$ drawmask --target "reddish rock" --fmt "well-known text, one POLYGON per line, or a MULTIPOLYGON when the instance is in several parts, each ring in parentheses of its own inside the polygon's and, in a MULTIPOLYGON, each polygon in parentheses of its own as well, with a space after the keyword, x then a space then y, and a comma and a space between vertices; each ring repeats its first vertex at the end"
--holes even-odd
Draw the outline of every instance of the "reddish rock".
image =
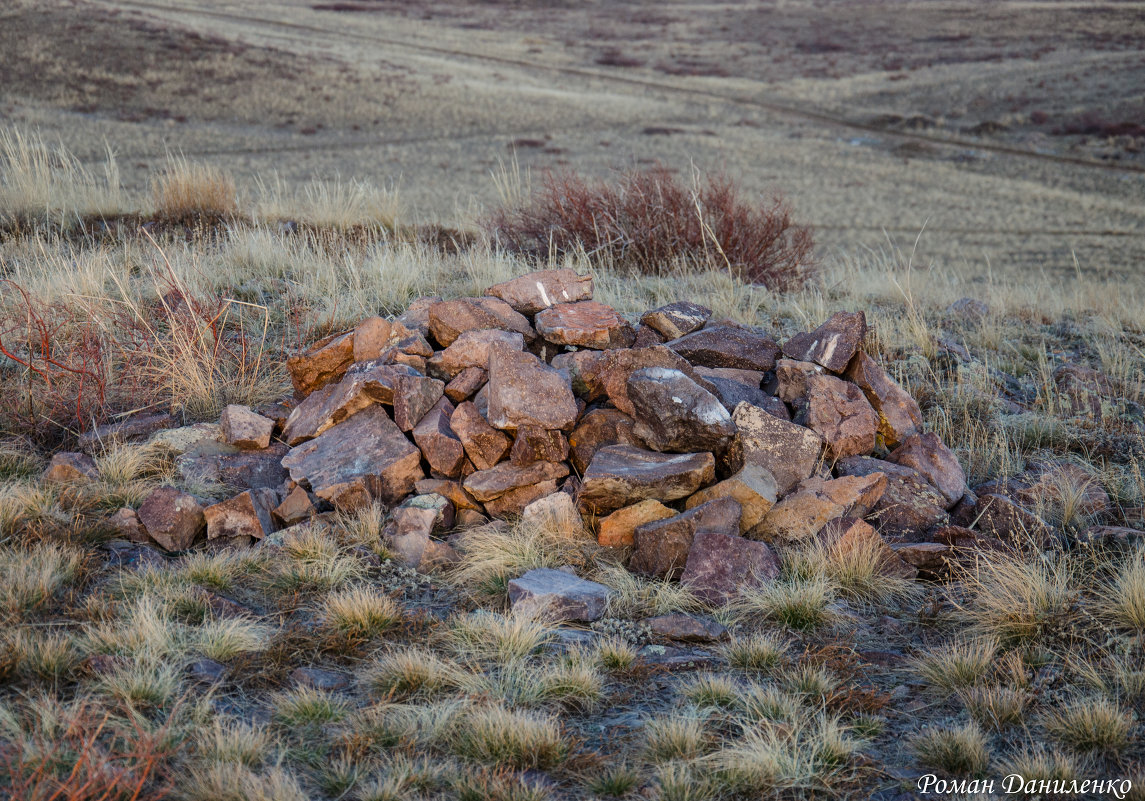
POLYGON ((632 348, 636 349, 662 345, 667 339, 654 329, 646 325, 639 325, 635 327, 635 334, 633 340, 632 348))
POLYGON ((644 523, 635 529, 633 535, 633 550, 628 566, 631 571, 652 577, 675 579, 683 572, 694 537, 700 531, 739 535, 741 508, 736 500, 724 497, 702 504, 686 512, 661 520, 644 523))
POLYGON ((859 351, 852 360, 845 373, 846 378, 860 388, 879 417, 878 437, 887 448, 896 448, 912 435, 921 432, 922 420, 921 412, 915 400, 897 383, 866 353, 859 351))
POLYGON ((601 448, 610 445, 630 445, 642 447, 644 443, 635 433, 635 421, 629 416, 615 409, 597 408, 587 412, 569 435, 570 457, 573 466, 578 473, 583 474, 597 451, 601 448))
POLYGON ((204 531, 206 526, 203 508, 195 498, 186 493, 171 487, 162 487, 150 492, 138 510, 137 515, 150 537, 167 551, 179 551, 189 549, 204 531))
POLYGON ((604 585, 584 580, 564 571, 547 568, 540 568, 529 571, 518 578, 512 579, 508 585, 510 600, 514 613, 527 618, 539 618, 554 622, 573 620, 591 622, 602 617, 607 607, 610 590, 604 585))
POLYGON ((78 436, 78 443, 81 451, 90 454, 116 442, 132 442, 146 439, 159 431, 173 427, 175 422, 171 415, 166 413, 135 415, 121 421, 98 426, 78 436))
POLYGON ((378 403, 393 405, 402 379, 419 375, 406 365, 368 364, 354 365, 338 383, 329 385, 310 394, 293 410, 284 427, 283 438, 290 445, 297 445, 321 434, 357 412, 378 403))
POLYGON ((224 441, 241 449, 248 450, 262 449, 269 446, 274 428, 274 421, 256 413, 246 406, 231 404, 224 409, 220 421, 224 441))
POLYGON ((502 300, 491 297, 464 298, 436 303, 429 307, 428 322, 431 334, 442 347, 448 347, 465 331, 493 329, 520 333, 526 342, 531 342, 535 337, 535 332, 527 319, 502 300))
POLYGON ((661 368, 678 370, 701 387, 710 391, 712 385, 698 376, 694 368, 685 360, 667 347, 655 346, 641 349, 621 349, 609 351, 596 361, 581 362, 580 369, 581 381, 586 389, 580 395, 587 400, 595 400, 606 397, 617 409, 630 416, 635 416, 635 408, 628 394, 628 380, 635 371, 647 368, 661 368))
POLYGON ((426 414, 442 399, 445 383, 439 380, 417 375, 399 376, 393 403, 394 421, 402 432, 411 432, 426 414))
POLYGON ((517 429, 510 455, 510 460, 514 465, 525 466, 537 462, 562 462, 568 460, 569 448, 568 440, 561 431, 551 431, 529 426, 524 426, 517 429))
POLYGON ((773 369, 779 348, 774 341, 762 335, 741 328, 728 326, 715 326, 691 333, 667 343, 667 347, 678 353, 693 365, 717 368, 723 367, 767 372, 773 369))
POLYGON ((550 361, 552 367, 567 374, 575 395, 589 401, 603 397, 604 393, 601 375, 606 359, 616 354, 623 354, 623 350, 602 351, 588 350, 577 350, 555 354, 550 361))
POLYGON ((278 488, 287 479, 287 471, 282 465, 282 459, 290 450, 284 443, 274 442, 266 449, 255 451, 243 451, 219 454, 214 461, 217 471, 217 480, 226 486, 239 489, 278 488))
POLYGON ((560 345, 583 347, 600 350, 631 347, 635 335, 631 325, 611 307, 594 301, 582 301, 556 305, 539 312, 534 319, 538 334, 548 342, 560 345))
POLYGON ((1034 511, 1048 507, 1073 506, 1079 514, 1090 516, 1100 515, 1110 507, 1112 501, 1095 476, 1076 463, 1057 459, 1037 459, 1029 461, 1025 470, 1016 475, 996 479, 974 488, 980 494, 997 494, 1010 498, 1020 505, 1034 511))
POLYGON ((1041 549, 1055 543, 1055 533, 1052 527, 1038 515, 1002 495, 982 494, 972 501, 965 500, 953 509, 953 522, 973 529, 1001 541, 1011 548, 1022 549, 1034 548, 1041 549))
POLYGON ((778 496, 782 497, 800 482, 810 476, 819 462, 823 450, 824 440, 816 433, 790 422, 780 419, 757 407, 742 402, 733 412, 733 420, 738 430, 737 445, 741 450, 744 464, 761 466, 771 473, 776 482, 778 496))
POLYGON ((76 452, 61 452, 53 455, 50 463, 42 475, 42 480, 51 483, 70 483, 95 480, 99 478, 99 470, 93 458, 85 454, 76 452))
POLYGON ((680 613, 674 613, 646 618, 642 622, 654 636, 680 642, 709 643, 727 639, 729 635, 727 628, 711 618, 706 618, 680 613))
POLYGON ((135 510, 129 507, 123 507, 108 518, 107 522, 110 528, 115 531, 118 536, 131 542, 143 544, 151 543, 152 539, 148 535, 135 510))
POLYGON ((455 409, 447 398, 441 398, 429 412, 425 414, 413 430, 412 435, 425 460, 435 474, 455 479, 460 477, 465 457, 464 446, 450 426, 450 421, 455 409))
POLYGON ((643 524, 676 516, 677 512, 655 500, 644 500, 630 506, 623 507, 598 520, 598 544, 605 547, 628 547, 633 545, 635 529, 643 524))
POLYGON ((514 430, 524 425, 549 430, 571 430, 575 424, 579 413, 567 375, 546 365, 530 354, 495 349, 490 359, 488 390, 488 421, 494 428, 514 430))
POLYGON ((861 345, 867 330, 864 312, 838 312, 812 332, 797 334, 783 345, 783 353, 791 359, 814 362, 835 373, 843 372, 861 345))
POLYGON ((911 435, 894 451, 887 457, 888 461, 915 469, 927 479, 946 499, 946 508, 951 508, 962 498, 967 489, 965 474, 954 453, 933 433, 911 435))
POLYGON ((379 359, 390 346, 390 339, 393 327, 392 322, 377 316, 365 318, 355 329, 353 339, 353 362, 364 362, 379 359))
POLYGON ((903 561, 872 526, 865 521, 855 517, 842 517, 828 522, 819 533, 818 537, 824 546, 839 554, 854 552, 865 553, 871 550, 879 554, 878 571, 880 575, 908 580, 912 580, 918 576, 918 570, 914 565, 903 561))
POLYGON ((466 453, 478 469, 487 469, 493 467, 510 452, 512 441, 506 434, 492 427, 480 413, 474 403, 466 401, 458 405, 450 419, 450 426, 462 443, 466 453))
POLYGON ((518 487, 484 503, 485 512, 492 517, 501 519, 521 516, 525 508, 536 501, 557 492, 558 484, 556 478, 529 485, 518 487))
POLYGON ((828 456, 833 459, 869 454, 874 450, 879 419, 859 387, 832 376, 819 375, 808 377, 808 393, 803 421, 806 426, 821 436, 827 442, 828 456))
POLYGON ((285 498, 271 511, 272 517, 281 529, 309 520, 317 511, 314 500, 310 494, 300 486, 295 485, 287 494, 285 498))
POLYGON ((868 457, 855 456, 839 460, 836 464, 836 471, 841 476, 868 476, 876 472, 883 473, 887 480, 886 490, 869 515, 870 520, 888 539, 922 541, 932 527, 948 521, 945 498, 917 471, 912 468, 868 457))
POLYGON ((703 531, 695 535, 680 582, 702 600, 713 605, 725 605, 745 590, 757 588, 779 576, 780 566, 779 558, 767 544, 724 533, 703 531))
POLYGON ((584 475, 581 489, 580 502, 583 508, 595 514, 607 513, 645 499, 668 501, 686 497, 714 481, 715 460, 711 453, 679 454, 664 454, 624 445, 605 446, 596 452, 584 475))
POLYGON ((542 482, 564 478, 568 473, 568 467, 562 463, 538 462, 522 467, 506 462, 490 468, 478 471, 467 477, 463 483, 464 489, 473 497, 483 503, 497 498, 510 491, 542 482))
POLYGON ((565 492, 558 492, 535 500, 524 507, 521 515, 523 523, 551 533, 555 533, 567 539, 577 539, 585 536, 584 524, 572 496, 565 492))
POLYGON ((740 533, 744 533, 756 526, 777 501, 777 490, 774 477, 764 468, 758 465, 745 465, 741 470, 728 478, 701 490, 687 499, 685 508, 690 509, 713 500, 726 497, 736 500, 741 505, 740 533))
POLYGON ((429 311, 434 305, 444 300, 439 296, 424 296, 413 300, 402 314, 397 317, 396 321, 402 323, 407 329, 415 330, 424 337, 430 336, 429 311))
POLYGON ((1054 382, 1064 406, 1064 410, 1071 414, 1091 416, 1100 420, 1103 415, 1103 407, 1116 395, 1109 377, 1089 366, 1070 364, 1064 364, 1055 369, 1053 374, 1054 382))
POLYGON ((450 381, 464 370, 471 368, 488 369, 491 350, 499 348, 515 351, 522 351, 525 345, 523 336, 519 333, 500 330, 474 330, 463 332, 455 341, 444 350, 434 355, 428 362, 429 369, 434 376, 450 381))
POLYGON ((354 332, 347 332, 321 340, 305 352, 288 358, 286 364, 295 392, 303 397, 320 388, 341 379, 347 369, 354 361, 354 332))
POLYGON ((645 313, 641 318, 641 323, 654 329, 667 340, 673 340, 702 329, 712 315, 712 311, 700 305, 686 301, 680 301, 663 306, 645 313))
POLYGON ((460 482, 448 480, 430 478, 416 481, 415 489, 418 495, 431 494, 437 494, 443 496, 452 503, 456 512, 465 510, 482 511, 482 505, 464 490, 460 482))
POLYGON ((474 394, 484 386, 487 380, 487 369, 472 367, 461 371, 446 385, 444 393, 453 403, 458 404, 474 396, 474 394))
POLYGON ((628 380, 628 395, 634 406, 636 423, 635 433, 653 449, 665 452, 692 452, 709 451, 720 453, 727 449, 737 432, 731 416, 716 397, 679 371, 662 368, 645 368, 633 372, 628 380))
POLYGON ((207 527, 207 536, 209 540, 235 540, 241 538, 260 539, 276 530, 276 526, 272 517, 272 510, 280 503, 277 494, 271 489, 257 489, 244 492, 228 500, 206 507, 203 511, 207 527))
POLYGON ((825 372, 822 367, 811 362, 798 361, 790 359, 779 359, 776 363, 775 373, 777 392, 779 399, 801 409, 805 408, 808 399, 809 389, 808 381, 813 376, 821 375, 825 372))
POLYGON ((927 579, 939 579, 947 576, 956 561, 953 549, 944 544, 931 542, 921 542, 917 543, 891 543, 890 547, 897 557, 907 564, 916 569, 919 577, 927 579))
POLYGON ((808 478, 801 483, 796 491, 785 497, 767 512, 759 523, 749 534, 750 538, 776 542, 800 542, 815 536, 829 521, 846 516, 862 517, 875 506, 885 492, 887 485, 886 477, 876 472, 866 476, 841 477, 836 479, 808 478))
POLYGON ((445 543, 434 540, 431 535, 435 532, 452 528, 454 520, 454 509, 447 499, 439 495, 430 494, 416 496, 409 499, 393 510, 383 530, 382 539, 387 549, 393 553, 397 561, 422 572, 427 572, 454 561, 456 557, 451 547, 445 543))
POLYGON ((423 476, 420 464, 421 454, 379 406, 372 406, 356 414, 312 440, 292 449, 282 462, 295 482, 308 484, 317 496, 344 508, 349 502, 349 497, 338 502, 343 493, 352 491, 357 504, 363 491, 390 503, 398 502, 412 491, 415 482, 423 476))
POLYGON ((533 272, 490 287, 484 291, 486 295, 497 297, 522 314, 532 315, 558 304, 565 304, 591 300, 593 296, 593 279, 591 275, 581 275, 570 269, 559 269, 533 272))

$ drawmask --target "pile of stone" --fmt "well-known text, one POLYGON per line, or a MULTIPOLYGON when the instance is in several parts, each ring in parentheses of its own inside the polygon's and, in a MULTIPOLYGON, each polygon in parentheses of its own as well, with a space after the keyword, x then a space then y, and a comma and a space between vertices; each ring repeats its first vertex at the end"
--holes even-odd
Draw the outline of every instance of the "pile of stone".
MULTIPOLYGON (((888 576, 940 576, 960 548, 1000 547, 1019 533, 1048 540, 1052 533, 1027 502, 1059 476, 1061 465, 1034 466, 1032 474, 968 493, 963 468, 937 435, 923 431, 917 403, 861 348, 868 332, 863 312, 838 312, 816 329, 779 344, 760 331, 717 319, 705 307, 681 301, 646 312, 635 325, 593 297, 593 278, 565 269, 530 274, 490 287, 483 297, 418 299, 397 319, 368 318, 355 329, 326 339, 288 361, 295 399, 259 408, 228 407, 218 427, 202 425, 153 433, 179 452, 184 476, 210 479, 244 490, 227 501, 207 505, 175 488, 158 489, 137 511, 121 510, 113 521, 129 538, 153 540, 167 550, 187 549, 204 536, 211 545, 247 545, 332 510, 352 510, 380 501, 389 508, 386 543, 407 565, 426 571, 457 558, 449 532, 494 520, 525 516, 580 537, 590 530, 602 546, 622 549, 632 572, 681 582, 714 604, 779 575, 775 547, 817 540, 838 547, 876 546, 888 576)), ((1096 510, 1109 501, 1095 486, 1086 501, 1096 510)), ((51 470, 67 472, 72 455, 59 455, 51 470)), ((88 444, 114 433, 97 430, 88 444)))

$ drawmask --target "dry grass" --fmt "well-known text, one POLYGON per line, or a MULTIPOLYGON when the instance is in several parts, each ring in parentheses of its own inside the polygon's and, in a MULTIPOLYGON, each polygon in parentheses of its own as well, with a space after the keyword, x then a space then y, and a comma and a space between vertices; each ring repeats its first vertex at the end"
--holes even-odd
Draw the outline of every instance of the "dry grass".
POLYGON ((159 217, 174 220, 184 220, 202 216, 210 218, 226 218, 234 215, 238 209, 236 184, 232 176, 220 169, 206 164, 192 162, 181 156, 169 157, 165 170, 153 179, 151 190, 153 210, 159 217))

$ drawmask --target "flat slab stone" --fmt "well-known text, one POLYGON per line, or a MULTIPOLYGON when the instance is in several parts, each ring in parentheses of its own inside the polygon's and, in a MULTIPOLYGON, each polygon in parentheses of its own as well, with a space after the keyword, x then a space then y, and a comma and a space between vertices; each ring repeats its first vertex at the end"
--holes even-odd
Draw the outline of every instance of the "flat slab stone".
POLYGON ((570 269, 536 271, 492 286, 485 290, 486 295, 497 297, 522 314, 532 315, 558 304, 564 304, 591 300, 593 296, 593 279, 591 275, 581 275, 570 269))
POLYGON ((424 477, 420 464, 421 453, 405 436, 380 406, 372 406, 354 415, 315 438, 291 450, 281 462, 296 482, 308 484, 319 497, 335 503, 340 494, 356 485, 365 485, 369 491, 388 503, 396 503, 412 492, 416 481, 424 477))
POLYGON ((96 480, 99 476, 99 471, 95 461, 92 457, 86 454, 77 452, 60 452, 53 455, 50 463, 42 475, 42 480, 51 483, 69 483, 96 480))
POLYGON ((381 403, 392 406, 402 378, 417 375, 416 371, 405 365, 383 364, 354 365, 339 382, 330 384, 311 393, 291 413, 284 424, 283 439, 292 447, 319 435, 354 414, 372 405, 381 403))
POLYGON ((568 345, 601 350, 630 347, 634 341, 635 333, 631 325, 611 307, 594 301, 583 301, 575 303, 566 303, 553 306, 537 313, 535 320, 538 333, 548 342, 560 345, 568 345))
POLYGON ((431 334, 442 347, 448 347, 465 331, 489 329, 497 329, 520 333, 526 342, 531 342, 537 334, 526 318, 502 300, 492 297, 476 298, 463 298, 435 303, 428 309, 428 323, 431 334))
POLYGON ((295 392, 300 396, 304 396, 332 382, 339 381, 354 360, 354 333, 351 331, 321 340, 303 353, 288 358, 286 364, 295 392))
POLYGON ((655 636, 682 642, 715 642, 729 638, 729 633, 727 628, 713 619, 680 613, 676 613, 646 618, 642 621, 655 636))
POLYGON ((694 365, 716 368, 724 367, 766 372, 773 369, 779 350, 778 344, 764 335, 731 326, 713 326, 686 335, 666 343, 667 347, 678 353, 694 365))
POLYGON ((667 340, 673 340, 703 328, 712 315, 712 309, 687 301, 678 301, 646 312, 641 318, 641 323, 656 331, 667 340))
POLYGON ((582 579, 561 570, 539 568, 528 572, 518 578, 511 580, 508 585, 510 601, 514 611, 547 619, 553 622, 572 620, 590 622, 603 617, 611 590, 604 585, 582 579))
POLYGON ((750 538, 776 542, 798 542, 807 540, 817 534, 829 521, 846 516, 862 517, 874 508, 886 490, 887 480, 885 475, 875 472, 863 476, 845 476, 835 479, 809 478, 803 481, 796 490, 785 497, 764 515, 760 522, 749 534, 750 538))
POLYGON ((645 499, 668 501, 686 497, 713 482, 715 475, 715 459, 711 453, 663 454, 626 445, 605 446, 596 452, 583 477, 580 499, 582 507, 597 514, 610 512, 645 499))
POLYGON ((598 521, 598 544, 605 547, 628 547, 634 544, 634 530, 643 524, 676 516, 677 512, 656 500, 649 499, 617 510, 598 521))
POLYGON ((166 413, 134 415, 118 422, 101 425, 83 433, 77 439, 81 451, 90 454, 113 442, 131 442, 146 439, 160 430, 171 428, 176 424, 173 417, 166 413))
POLYGON ((472 497, 482 502, 493 500, 512 490, 536 484, 540 482, 564 478, 569 474, 568 466, 562 463, 544 462, 536 462, 523 467, 506 462, 484 470, 480 470, 467 477, 463 483, 464 488, 472 497))

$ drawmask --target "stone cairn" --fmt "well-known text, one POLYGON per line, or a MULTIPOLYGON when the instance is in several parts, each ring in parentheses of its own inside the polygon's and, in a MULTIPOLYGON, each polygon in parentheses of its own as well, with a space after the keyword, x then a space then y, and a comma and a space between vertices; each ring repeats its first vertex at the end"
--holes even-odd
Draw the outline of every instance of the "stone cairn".
MULTIPOLYGON (((490 286, 482 297, 418 299, 395 321, 374 317, 287 360, 296 396, 293 402, 226 409, 219 424, 172 429, 165 415, 137 418, 89 433, 85 448, 113 436, 150 436, 179 451, 180 472, 243 489, 235 498, 209 505, 172 487, 156 490, 137 511, 122 509, 110 521, 129 539, 178 552, 205 538, 211 546, 266 544, 332 510, 354 510, 379 501, 389 506, 384 542, 406 566, 426 572, 458 558, 449 533, 497 519, 525 517, 579 537, 593 531, 601 546, 622 549, 634 574, 682 582, 712 604, 726 603, 744 588, 776 579, 780 563, 773 548, 817 540, 839 548, 868 544, 882 552, 885 574, 906 578, 939 576, 961 548, 999 547, 1016 533, 1048 540, 1052 530, 1023 503, 1022 491, 1036 496, 1045 466, 1002 485, 968 493, 963 468, 937 435, 922 431, 919 405, 861 347, 868 330, 863 312, 843 312, 780 345, 761 332, 712 317, 710 309, 679 301, 647 312, 635 327, 610 307, 593 300, 593 279, 570 270, 549 270, 490 286)), ((515 602, 539 597, 573 599, 594 593, 568 572, 544 570, 520 578, 509 586, 515 602)), ((92 469, 83 454, 56 454, 48 478, 67 479, 92 469)))

